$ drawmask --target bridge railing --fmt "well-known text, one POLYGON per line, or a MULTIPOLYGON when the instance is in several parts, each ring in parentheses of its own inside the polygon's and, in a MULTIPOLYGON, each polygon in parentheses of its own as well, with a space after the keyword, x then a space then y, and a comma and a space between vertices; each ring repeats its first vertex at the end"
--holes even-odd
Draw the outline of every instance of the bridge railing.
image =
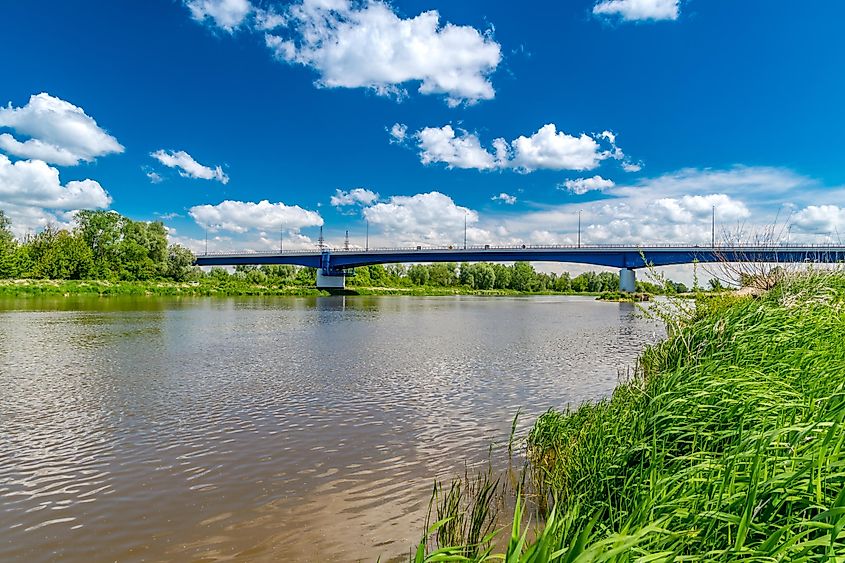
POLYGON ((571 244, 567 245, 535 245, 531 244, 507 245, 423 245, 404 247, 382 247, 365 249, 359 248, 336 248, 327 246, 320 249, 251 250, 220 251, 197 253, 198 256, 262 255, 266 256, 289 255, 318 255, 324 252, 340 254, 349 253, 410 253, 428 251, 501 251, 524 250, 596 250, 619 249, 625 250, 646 249, 692 249, 724 251, 767 250, 771 251, 783 249, 815 251, 824 250, 840 252, 845 251, 845 246, 828 244, 789 244, 785 243, 767 244, 753 243, 718 244, 714 245, 661 243, 639 244, 641 245, 604 243, 584 245, 571 244))

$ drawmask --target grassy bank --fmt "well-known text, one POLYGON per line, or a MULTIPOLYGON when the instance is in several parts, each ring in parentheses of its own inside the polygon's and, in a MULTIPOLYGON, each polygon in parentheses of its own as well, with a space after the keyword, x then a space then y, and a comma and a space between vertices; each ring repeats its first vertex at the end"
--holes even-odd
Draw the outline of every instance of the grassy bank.
MULTIPOLYGON (((310 296, 330 295, 328 292, 307 285, 261 284, 231 277, 227 279, 204 278, 197 281, 184 282, 164 281, 115 281, 93 280, 44 280, 34 279, 12 280, 0 280, 0 297, 7 296, 21 297, 47 295, 76 295, 191 296, 310 296)), ((468 295, 507 295, 511 296, 528 295, 597 295, 593 293, 555 292, 550 291, 536 292, 525 292, 505 289, 495 290, 481 290, 463 286, 440 287, 428 286, 398 287, 361 287, 351 286, 344 292, 349 295, 400 295, 423 296, 468 295)))
POLYGON ((305 286, 277 286, 261 285, 239 282, 222 282, 211 279, 204 279, 199 281, 189 282, 155 281, 118 281, 88 280, 0 280, 0 297, 93 295, 108 296, 130 295, 135 296, 254 296, 283 295, 305 296, 312 295, 327 295, 329 293, 305 286))
MULTIPOLYGON (((761 298, 718 297, 699 300, 695 309, 673 323, 668 340, 643 352, 637 372, 607 400, 570 410, 548 412, 537 420, 527 439, 528 464, 523 475, 523 502, 545 516, 545 526, 527 533, 519 506, 506 561, 845 561, 845 276, 813 274, 789 279, 761 298)), ((489 549, 446 547, 437 552, 436 530, 415 560, 456 560, 460 553, 476 561, 489 559, 489 549)), ((469 499, 470 513, 478 501, 469 499)))

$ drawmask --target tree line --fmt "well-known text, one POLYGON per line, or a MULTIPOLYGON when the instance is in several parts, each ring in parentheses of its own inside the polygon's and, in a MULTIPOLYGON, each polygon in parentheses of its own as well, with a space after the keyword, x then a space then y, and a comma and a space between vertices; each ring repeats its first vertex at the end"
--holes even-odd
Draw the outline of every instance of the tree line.
POLYGON ((75 226, 69 230, 49 226, 37 234, 25 236, 22 240, 16 240, 12 233, 10 220, 0 209, 0 278, 64 279, 69 280, 87 279, 141 281, 160 279, 183 281, 194 273, 194 256, 191 251, 177 244, 168 244, 166 228, 161 222, 134 221, 115 212, 84 210, 76 213, 75 226))

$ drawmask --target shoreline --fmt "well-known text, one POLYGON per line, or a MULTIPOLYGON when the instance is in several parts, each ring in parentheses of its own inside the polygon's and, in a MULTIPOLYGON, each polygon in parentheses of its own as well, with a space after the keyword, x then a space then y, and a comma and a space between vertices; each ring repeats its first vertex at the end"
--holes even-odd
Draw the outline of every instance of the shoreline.
POLYGON ((0 280, 0 299, 6 298, 92 296, 106 297, 113 296, 133 296, 146 297, 169 296, 224 297, 253 296, 290 296, 307 297, 336 295, 359 296, 537 296, 547 295, 598 297, 600 292, 557 292, 553 291, 529 292, 510 290, 476 290, 462 286, 446 287, 417 286, 411 287, 349 287, 344 290, 332 292, 309 286, 278 286, 242 283, 210 283, 206 281, 182 282, 160 281, 141 282, 96 280, 61 280, 18 279, 14 280, 0 280))

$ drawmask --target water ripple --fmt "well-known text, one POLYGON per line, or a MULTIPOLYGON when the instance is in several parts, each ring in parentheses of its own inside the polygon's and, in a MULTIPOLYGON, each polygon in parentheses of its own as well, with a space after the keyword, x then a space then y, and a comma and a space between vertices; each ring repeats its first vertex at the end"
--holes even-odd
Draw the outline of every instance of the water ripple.
POLYGON ((0 561, 196 560, 337 561, 402 558, 422 531, 433 478, 447 479, 488 462, 489 446, 506 442, 513 414, 522 407, 521 430, 546 408, 606 397, 643 345, 662 334, 655 324, 637 317, 632 307, 574 298, 361 298, 301 299, 77 299, 0 302, 0 561))

